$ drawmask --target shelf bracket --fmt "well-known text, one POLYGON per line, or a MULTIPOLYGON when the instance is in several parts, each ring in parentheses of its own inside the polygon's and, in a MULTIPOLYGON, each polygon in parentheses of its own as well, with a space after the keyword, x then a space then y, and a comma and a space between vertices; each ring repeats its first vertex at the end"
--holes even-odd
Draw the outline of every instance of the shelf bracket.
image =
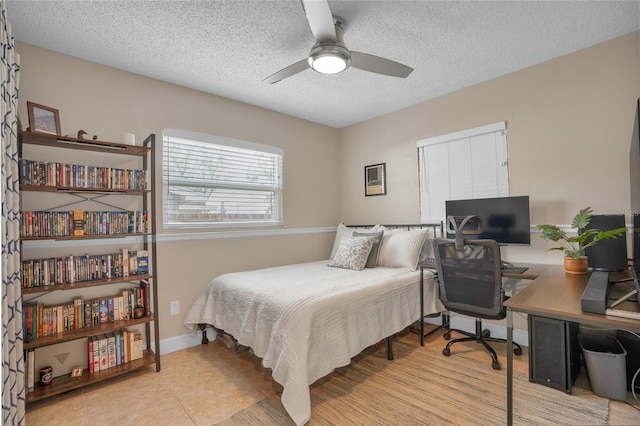
POLYGON ((53 209, 58 209, 70 206, 84 202, 93 202, 109 207, 113 208, 119 211, 128 211, 120 207, 98 200, 102 198, 112 194, 108 193, 101 193, 93 195, 87 195, 86 193, 69 191, 70 192, 64 192, 82 199, 57 206, 50 208, 53 209))

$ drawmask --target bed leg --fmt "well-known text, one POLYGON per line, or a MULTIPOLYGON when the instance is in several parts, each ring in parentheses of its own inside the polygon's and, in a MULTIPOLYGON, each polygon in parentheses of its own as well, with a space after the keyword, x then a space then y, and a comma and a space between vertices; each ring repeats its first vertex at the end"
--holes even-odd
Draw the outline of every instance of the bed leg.
POLYGON ((207 344, 209 343, 209 339, 207 338, 206 331, 207 325, 205 324, 199 324, 198 327, 201 330, 202 334, 202 340, 201 344, 207 344))
POLYGON ((392 360, 394 359, 393 354, 393 335, 387 337, 387 358, 388 360, 392 360))

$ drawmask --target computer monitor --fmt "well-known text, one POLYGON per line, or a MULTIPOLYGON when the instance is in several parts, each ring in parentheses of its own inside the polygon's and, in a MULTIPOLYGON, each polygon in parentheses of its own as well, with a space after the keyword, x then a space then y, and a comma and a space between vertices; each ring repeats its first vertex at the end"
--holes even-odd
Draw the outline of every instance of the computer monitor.
MULTIPOLYGON (((509 197, 483 198, 458 200, 449 200, 445 202, 446 216, 480 216, 482 223, 482 232, 473 236, 474 239, 492 239, 501 245, 530 245, 530 223, 529 196, 511 196, 509 197)), ((447 227, 447 235, 450 239, 455 237, 455 230, 447 227)))

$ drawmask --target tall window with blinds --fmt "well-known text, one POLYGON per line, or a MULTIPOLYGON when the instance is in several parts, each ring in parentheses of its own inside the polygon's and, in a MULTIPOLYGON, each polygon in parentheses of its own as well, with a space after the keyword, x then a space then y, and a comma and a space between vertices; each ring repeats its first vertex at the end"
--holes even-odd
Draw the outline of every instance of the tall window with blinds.
POLYGON ((426 223, 445 220, 445 200, 500 197, 509 195, 509 183, 506 132, 506 122, 500 122, 489 125, 417 141, 419 160, 421 222, 426 223))
POLYGON ((164 228, 207 228, 228 226, 282 225, 282 170, 283 152, 280 148, 180 130, 166 129, 163 133, 163 220, 164 228))

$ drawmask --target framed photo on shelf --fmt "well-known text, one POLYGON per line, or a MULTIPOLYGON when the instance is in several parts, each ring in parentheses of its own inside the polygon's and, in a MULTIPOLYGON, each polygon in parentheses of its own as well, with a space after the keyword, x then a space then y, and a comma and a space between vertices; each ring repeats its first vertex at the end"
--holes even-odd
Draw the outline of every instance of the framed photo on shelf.
POLYGON ((386 195, 386 163, 382 163, 378 164, 365 166, 365 196, 382 195, 386 195))
POLYGON ((29 130, 32 132, 36 132, 57 135, 61 135, 61 131, 59 115, 59 111, 56 109, 28 101, 27 103, 29 123, 29 130))

